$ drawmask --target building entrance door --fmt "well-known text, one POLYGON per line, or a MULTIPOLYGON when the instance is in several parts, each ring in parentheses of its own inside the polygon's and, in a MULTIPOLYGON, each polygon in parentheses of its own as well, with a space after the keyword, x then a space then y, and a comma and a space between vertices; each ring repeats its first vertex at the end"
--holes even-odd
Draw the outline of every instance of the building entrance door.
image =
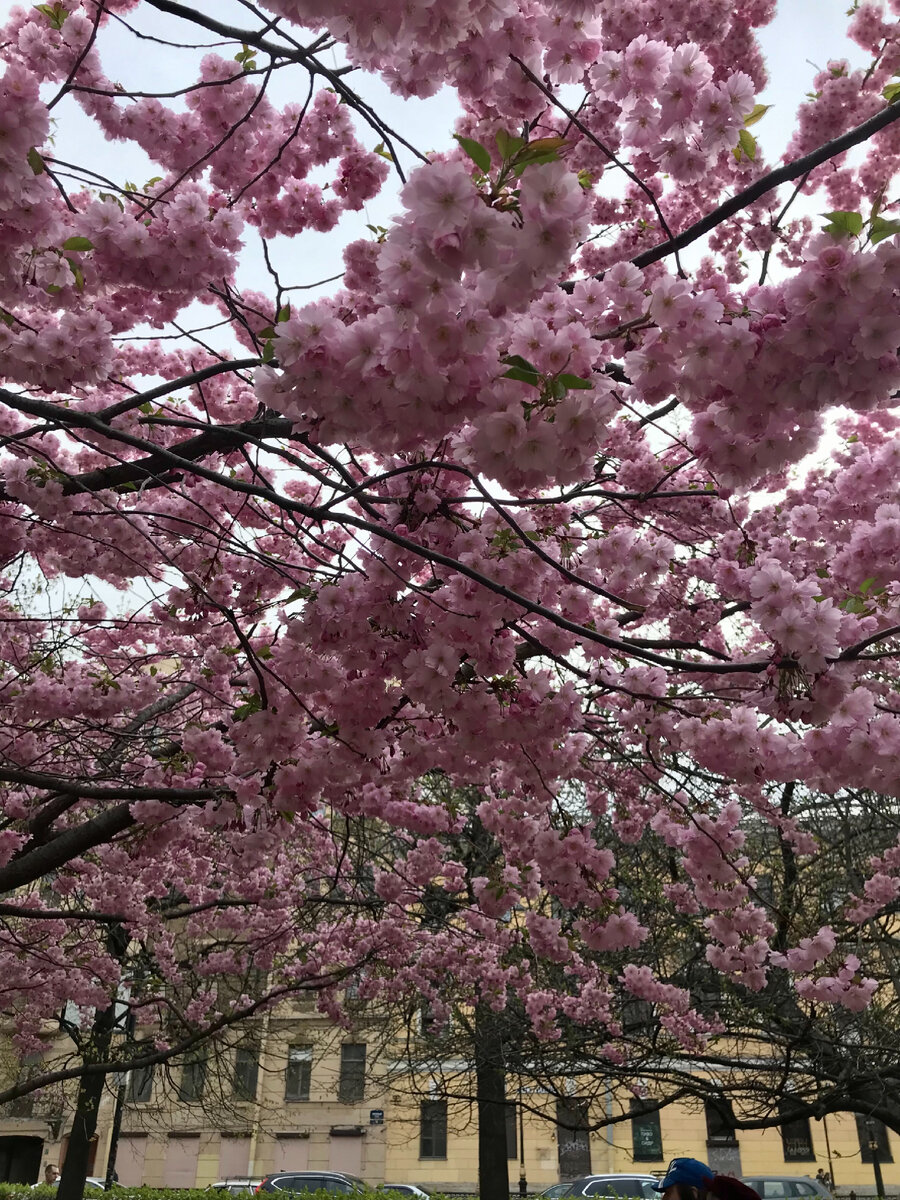
POLYGON ((43 1145, 43 1139, 39 1137, 13 1136, 0 1137, 0 1182, 32 1184, 38 1181, 43 1145))
POLYGON ((559 1099, 557 1103, 557 1130, 560 1181, 577 1178, 591 1173, 591 1156, 586 1103, 570 1099, 559 1099))

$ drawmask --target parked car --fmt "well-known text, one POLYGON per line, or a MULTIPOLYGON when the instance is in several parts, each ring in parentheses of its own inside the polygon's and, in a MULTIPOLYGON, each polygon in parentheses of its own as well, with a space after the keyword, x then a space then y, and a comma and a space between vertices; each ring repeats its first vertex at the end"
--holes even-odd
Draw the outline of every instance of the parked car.
POLYGON ((832 1200, 831 1194, 826 1187, 817 1180, 808 1176, 741 1176, 742 1181, 759 1193, 763 1200, 787 1200, 794 1197, 810 1197, 816 1200, 832 1200))
POLYGON ((262 1182, 261 1178, 236 1177, 218 1181, 208 1186, 206 1190, 211 1191, 225 1191, 234 1196, 238 1196, 248 1192, 255 1192, 262 1182))
POLYGON ((538 1194, 538 1200, 556 1200, 565 1195, 572 1184, 569 1180, 564 1182, 556 1183, 549 1186, 538 1194))
MULTIPOLYGON (((105 1190, 105 1178, 95 1177, 86 1177, 84 1186, 95 1189, 105 1190)), ((47 1184, 42 1181, 30 1186, 39 1187, 46 1186, 53 1187, 57 1187, 59 1183, 59 1179, 55 1179, 52 1184, 47 1184)))
POLYGON ((639 1174, 607 1174, 605 1175, 589 1175, 571 1181, 561 1196, 568 1197, 590 1196, 605 1197, 637 1197, 643 1200, 659 1200, 659 1192, 653 1187, 659 1182, 655 1176, 639 1174))
POLYGON ((263 1178, 257 1189, 257 1193, 272 1192, 306 1193, 324 1190, 337 1194, 355 1194, 367 1192, 369 1188, 362 1179, 345 1173, 317 1171, 307 1171, 295 1172, 284 1171, 271 1173, 263 1178))
POLYGON ((404 1196, 412 1197, 416 1200, 429 1200, 429 1193, 415 1185, 409 1184, 386 1183, 381 1186, 381 1190, 397 1192, 404 1196))

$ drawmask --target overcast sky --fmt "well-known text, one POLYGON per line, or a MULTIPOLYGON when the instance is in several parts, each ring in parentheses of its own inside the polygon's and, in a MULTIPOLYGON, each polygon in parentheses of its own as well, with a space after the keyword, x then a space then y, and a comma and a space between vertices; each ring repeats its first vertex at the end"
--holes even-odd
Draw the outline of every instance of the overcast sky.
MULTIPOLYGON (((863 63, 863 55, 845 36, 848 0, 781 0, 774 22, 760 33, 770 72, 770 84, 758 100, 774 106, 754 131, 770 163, 778 161, 789 139, 797 106, 810 89, 813 74, 830 59, 848 56, 855 63, 863 63)), ((172 49, 139 42, 121 26, 111 21, 99 42, 106 72, 130 90, 165 91, 189 84, 199 52, 172 49)), ((336 232, 326 235, 311 233, 292 240, 278 239, 273 249, 286 281, 301 284, 330 276, 340 269, 340 246, 365 232, 365 223, 387 224, 396 206, 396 187, 393 183, 361 215, 347 214, 336 232)), ((453 92, 446 91, 427 101, 401 101, 375 78, 354 75, 351 80, 389 124, 401 129, 406 137, 424 151, 448 146, 457 109, 453 92)), ((57 106, 56 146, 66 148, 60 157, 89 162, 120 182, 130 178, 139 184, 157 172, 134 144, 107 144, 97 129, 83 117, 74 101, 68 100, 57 106)), ((127 17, 142 32, 167 38, 207 43, 216 40, 188 28, 184 22, 142 5, 127 17)), ((276 76, 270 92, 276 104, 296 97, 306 85, 299 69, 291 67, 276 76)), ((233 0, 218 0, 213 8, 218 19, 244 25, 248 14, 233 0)), ((360 136, 367 145, 378 140, 367 129, 360 136)), ((265 286, 265 278, 253 271, 252 285, 265 286)), ((0 0, 0 12, 5 16, 13 6, 6 0, 0 0)), ((257 248, 250 246, 244 258, 248 268, 257 248)), ((233 48, 223 47, 221 53, 231 56, 233 48)), ((243 271, 245 285, 252 282, 243 271)))

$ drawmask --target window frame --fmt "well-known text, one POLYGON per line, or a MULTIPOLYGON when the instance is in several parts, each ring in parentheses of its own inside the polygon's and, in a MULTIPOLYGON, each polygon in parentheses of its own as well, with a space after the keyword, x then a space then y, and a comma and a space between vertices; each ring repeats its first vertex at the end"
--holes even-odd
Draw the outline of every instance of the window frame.
POLYGON ((645 1102, 637 1098, 633 1098, 630 1103, 632 1142, 632 1159, 635 1163, 640 1162, 657 1162, 664 1161, 664 1152, 659 1109, 655 1108, 648 1110, 645 1102), (658 1147, 660 1153, 656 1154, 644 1150, 639 1137, 639 1129, 650 1127, 654 1128, 656 1140, 653 1147, 658 1147))
POLYGON ((256 1101, 259 1082, 259 1059, 260 1053, 259 1046, 254 1044, 235 1047, 235 1052, 232 1085, 232 1095, 239 1101, 252 1102, 256 1101))
POLYGON ((340 1071, 338 1083, 338 1101, 342 1103, 361 1103, 365 1097, 365 1091, 367 1044, 363 1042, 346 1042, 341 1044, 341 1052, 340 1071), (347 1051, 361 1049, 363 1053, 354 1059, 347 1051))
POLYGON ((133 1068, 128 1072, 128 1079, 126 1089, 126 1099, 128 1103, 148 1103, 152 1100, 154 1070, 153 1063, 148 1066, 133 1068))
POLYGON ((433 1099, 420 1101, 419 1160, 447 1160, 447 1100, 433 1099), (429 1152, 425 1152, 427 1142, 429 1152))
POLYGON ((312 1053, 313 1047, 309 1044, 297 1043, 288 1046, 285 1073, 285 1085, 284 1098, 286 1102, 304 1102, 310 1100, 311 1082, 312 1053), (297 1087, 292 1091, 291 1085, 292 1079, 292 1069, 297 1066, 297 1087))

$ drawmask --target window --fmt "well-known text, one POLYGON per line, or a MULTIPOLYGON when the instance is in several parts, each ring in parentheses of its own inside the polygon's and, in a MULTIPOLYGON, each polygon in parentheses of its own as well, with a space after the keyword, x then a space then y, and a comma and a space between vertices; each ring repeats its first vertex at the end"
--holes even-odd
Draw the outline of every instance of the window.
POLYGON ((708 1145, 735 1145, 737 1141, 735 1134, 735 1124, 730 1102, 723 1097, 714 1102, 706 1101, 705 1109, 708 1145))
POLYGON ((365 1087, 366 1047, 365 1043, 344 1043, 341 1048, 341 1058, 338 1100, 344 1103, 355 1103, 363 1100, 365 1087))
POLYGON ((233 1093, 236 1098, 246 1100, 255 1100, 257 1088, 259 1064, 258 1060, 259 1052, 256 1046, 237 1047, 235 1054, 235 1060, 233 1086, 233 1093))
POLYGON ((888 1133, 883 1123, 877 1119, 856 1114, 856 1120, 861 1152, 861 1160, 865 1163, 872 1163, 874 1159, 873 1150, 870 1143, 873 1139, 876 1143, 877 1153, 879 1162, 894 1162, 888 1133))
POLYGON ((134 1069, 128 1073, 127 1096, 128 1101, 135 1103, 143 1103, 151 1100, 153 1073, 153 1065, 145 1067, 134 1069))
POLYGON ((518 1108, 515 1102, 507 1102, 505 1107, 507 1160, 516 1160, 518 1157, 517 1130, 517 1122, 518 1108))
POLYGON ((663 1159, 663 1152, 659 1111, 646 1111, 646 1104, 639 1099, 631 1100, 633 1158, 634 1162, 655 1162, 663 1159))
POLYGON ((205 1087, 207 1068, 207 1061, 205 1057, 198 1056, 185 1061, 183 1067, 181 1081, 179 1089, 179 1098, 185 1102, 201 1101, 205 1087))
POLYGON ((783 1155, 786 1162, 815 1161, 809 1118, 801 1118, 784 1121, 780 1128, 783 1146, 783 1155))
POLYGON ((420 1159, 447 1159, 447 1108, 446 1101, 421 1101, 420 1110, 420 1159))
POLYGON ((310 1092, 312 1051, 310 1046, 294 1045, 289 1047, 288 1054, 285 1081, 285 1100, 296 1101, 305 1101, 310 1099, 310 1092))

